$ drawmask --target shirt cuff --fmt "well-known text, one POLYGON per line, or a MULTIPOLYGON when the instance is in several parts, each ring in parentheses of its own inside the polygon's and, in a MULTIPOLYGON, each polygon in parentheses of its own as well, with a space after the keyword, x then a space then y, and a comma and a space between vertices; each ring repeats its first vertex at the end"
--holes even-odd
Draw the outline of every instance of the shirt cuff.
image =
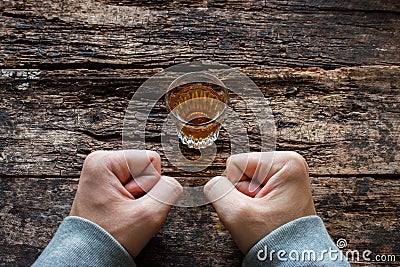
POLYGON ((300 218, 287 223, 276 229, 266 236, 253 246, 243 260, 243 266, 280 266, 278 267, 295 266, 350 266, 346 258, 338 247, 334 244, 325 227, 322 220, 317 216, 313 215, 300 218))
POLYGON ((70 216, 65 218, 51 241, 33 265, 34 266, 123 266, 136 266, 130 255, 120 243, 110 234, 100 226, 86 219, 75 216, 70 216))

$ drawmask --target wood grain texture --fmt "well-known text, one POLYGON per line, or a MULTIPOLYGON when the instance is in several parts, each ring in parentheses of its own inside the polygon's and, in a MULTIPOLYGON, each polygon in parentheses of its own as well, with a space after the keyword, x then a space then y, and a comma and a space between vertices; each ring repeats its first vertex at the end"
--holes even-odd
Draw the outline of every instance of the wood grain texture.
MULTIPOLYGON (((400 117, 399 113, 400 91, 400 3, 394 0, 364 1, 279 1, 227 1, 223 0, 201 1, 120 0, 76 1, 0 0, 0 220, 0 266, 25 266, 32 263, 51 238, 63 218, 67 215, 74 196, 83 160, 90 151, 122 149, 121 135, 125 111, 134 93, 145 80, 169 66, 186 61, 212 60, 238 68, 252 79, 264 94, 275 118, 277 150, 295 150, 304 156, 309 163, 315 204, 333 239, 346 238, 349 249, 370 250, 375 254, 397 255, 397 263, 371 263, 367 266, 400 265, 399 237, 400 117)), ((228 233, 219 222, 212 207, 208 205, 191 209, 174 208, 161 232, 152 239, 137 260, 139 266, 239 266, 242 257, 228 233)), ((218 141, 218 156, 212 166, 192 177, 167 161, 160 145, 160 130, 167 113, 164 104, 161 100, 147 119, 147 149, 154 149, 162 155, 163 172, 176 178, 186 186, 204 184, 211 177, 222 172, 228 155, 229 139, 223 131, 218 141)), ((253 151, 259 150, 258 133, 246 106, 239 97, 232 95, 232 105, 246 123, 253 151)), ((182 152, 189 158, 197 157, 191 150, 182 148, 182 152)), ((352 262, 355 267, 365 263, 352 262)))
POLYGON ((136 5, 137 1, 128 6, 119 1, 34 1, 10 1, 6 0, 1 10, 0 24, 2 28, 0 51, 0 67, 38 67, 44 69, 74 68, 81 66, 93 69, 113 67, 135 68, 167 66, 176 63, 196 59, 207 59, 240 66, 252 64, 275 66, 306 67, 321 67, 330 69, 338 67, 371 64, 398 64, 400 60, 399 52, 399 4, 394 1, 360 1, 355 4, 336 1, 327 4, 322 1, 311 1, 307 4, 302 1, 252 1, 247 3, 243 1, 205 1, 193 5, 188 1, 157 1, 136 5))

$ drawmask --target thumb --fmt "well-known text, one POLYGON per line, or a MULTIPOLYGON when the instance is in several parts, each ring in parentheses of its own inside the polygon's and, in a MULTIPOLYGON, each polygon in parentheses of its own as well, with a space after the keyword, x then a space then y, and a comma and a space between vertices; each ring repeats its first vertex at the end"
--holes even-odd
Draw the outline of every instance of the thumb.
POLYGON ((204 193, 208 199, 213 205, 221 219, 227 214, 229 214, 232 210, 238 203, 242 203, 250 198, 237 190, 233 184, 229 181, 227 177, 223 176, 217 176, 212 179, 205 185, 204 189, 204 193))
POLYGON ((159 180, 151 189, 148 193, 138 200, 138 201, 150 206, 159 207, 164 210, 166 206, 171 206, 175 204, 180 197, 183 191, 183 189, 179 182, 173 178, 168 176, 162 176, 159 180))
POLYGON ((182 187, 175 179, 165 176, 161 176, 159 180, 151 189, 147 194, 138 199, 132 200, 131 201, 138 205, 131 205, 128 207, 135 209, 140 206, 139 213, 135 213, 131 212, 131 214, 135 216, 133 231, 128 231, 124 233, 123 237, 127 239, 126 243, 128 244, 129 251, 133 257, 136 257, 148 241, 154 236, 164 223, 172 206, 179 198, 182 191, 182 187))

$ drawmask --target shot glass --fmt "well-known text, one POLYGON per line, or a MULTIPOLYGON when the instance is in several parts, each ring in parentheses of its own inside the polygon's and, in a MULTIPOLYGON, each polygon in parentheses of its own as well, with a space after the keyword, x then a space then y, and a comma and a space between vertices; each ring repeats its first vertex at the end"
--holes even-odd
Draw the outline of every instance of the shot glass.
POLYGON ((222 121, 228 104, 228 92, 223 82, 213 75, 206 72, 192 72, 183 75, 174 80, 170 85, 165 97, 166 103, 166 107, 171 116, 178 131, 178 136, 181 142, 191 148, 199 149, 207 147, 211 145, 217 140, 222 121))

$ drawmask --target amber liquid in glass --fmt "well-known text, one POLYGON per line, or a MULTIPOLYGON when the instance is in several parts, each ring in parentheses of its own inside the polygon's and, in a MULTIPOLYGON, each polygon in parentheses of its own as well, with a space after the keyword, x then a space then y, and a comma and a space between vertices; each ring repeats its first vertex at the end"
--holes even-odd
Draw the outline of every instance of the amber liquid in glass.
POLYGON ((167 93, 166 102, 168 108, 177 120, 178 127, 181 127, 179 136, 183 143, 194 143, 193 148, 204 147, 216 140, 217 138, 220 127, 220 119, 224 112, 227 102, 227 98, 226 89, 220 85, 198 82, 195 83, 183 84, 172 89, 167 93), (202 141, 206 145, 202 146, 202 141))

